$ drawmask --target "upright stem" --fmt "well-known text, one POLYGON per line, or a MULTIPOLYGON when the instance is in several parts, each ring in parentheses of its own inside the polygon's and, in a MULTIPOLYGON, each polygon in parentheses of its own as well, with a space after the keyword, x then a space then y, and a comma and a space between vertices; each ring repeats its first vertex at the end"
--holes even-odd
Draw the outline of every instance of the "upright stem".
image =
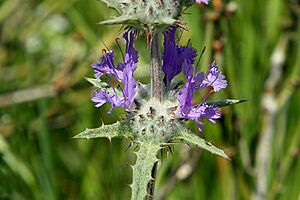
POLYGON ((158 166, 158 162, 156 162, 153 166, 151 174, 152 178, 148 184, 147 189, 148 196, 147 194, 146 199, 147 200, 153 200, 154 198, 155 185, 156 177, 158 166))
POLYGON ((156 98, 161 101, 163 101, 164 94, 163 75, 162 69, 161 52, 160 48, 161 40, 161 36, 159 32, 154 32, 153 36, 150 42, 150 53, 151 81, 151 96, 156 98))
MULTIPOLYGON (((161 36, 159 32, 155 32, 157 33, 154 33, 152 38, 150 42, 150 57, 151 77, 151 97, 157 98, 159 101, 163 101, 164 95, 163 73, 162 71, 161 50, 160 46, 161 44, 161 36)), ((149 182, 147 190, 148 194, 146 198, 148 200, 152 200, 154 195, 155 186, 155 182, 157 170, 157 162, 156 162, 153 167, 151 175, 153 179, 149 182)))

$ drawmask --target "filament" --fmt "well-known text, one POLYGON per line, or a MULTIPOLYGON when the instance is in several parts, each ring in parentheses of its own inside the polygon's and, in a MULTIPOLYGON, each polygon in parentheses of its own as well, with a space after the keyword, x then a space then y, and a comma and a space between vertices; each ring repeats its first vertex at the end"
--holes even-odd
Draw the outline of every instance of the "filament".
POLYGON ((199 58, 197 62, 195 73, 198 72, 199 64, 203 54, 204 54, 205 50, 206 50, 206 46, 204 46, 200 54, 199 58))
POLYGON ((116 38, 115 41, 117 44, 120 51, 122 55, 123 61, 125 61, 124 53, 123 52, 119 42, 119 38, 116 38))

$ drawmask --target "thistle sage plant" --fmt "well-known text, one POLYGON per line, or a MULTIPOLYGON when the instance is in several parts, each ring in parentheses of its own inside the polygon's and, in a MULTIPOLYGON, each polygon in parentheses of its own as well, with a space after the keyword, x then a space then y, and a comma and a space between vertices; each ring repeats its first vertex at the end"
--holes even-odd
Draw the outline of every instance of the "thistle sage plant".
POLYGON ((102 0, 109 6, 114 8, 121 14, 117 18, 102 22, 102 24, 125 24, 128 29, 122 36, 126 44, 125 52, 121 51, 123 58, 121 62, 117 61, 113 50, 106 49, 100 59, 92 65, 95 78, 86 78, 96 88, 92 94, 91 100, 99 107, 106 103, 110 104, 110 110, 107 115, 112 114, 114 108, 120 107, 127 111, 125 119, 111 125, 106 125, 93 129, 87 129, 74 138, 94 138, 105 137, 110 140, 116 137, 123 137, 129 139, 131 143, 137 145, 138 149, 133 151, 136 155, 136 163, 132 166, 133 172, 133 180, 130 186, 132 190, 131 199, 137 200, 153 198, 154 176, 158 162, 157 153, 161 150, 169 147, 177 143, 191 144, 223 157, 229 159, 225 152, 190 131, 185 124, 185 120, 191 120, 197 123, 200 133, 202 130, 204 117, 212 122, 221 117, 220 107, 223 106, 242 102, 242 100, 226 100, 215 102, 206 102, 207 97, 228 86, 224 75, 220 72, 215 61, 207 68, 206 72, 198 72, 198 64, 194 65, 197 52, 189 43, 181 47, 176 40, 176 30, 184 25, 178 19, 183 9, 195 3, 208 3, 207 0, 146 0, 140 1, 128 0, 124 1, 112 0, 102 0), (139 53, 134 47, 135 33, 142 31, 146 33, 150 48, 151 81, 150 86, 141 84, 134 77, 134 73, 138 66, 139 53), (207 91, 209 87, 207 94, 197 103, 193 98, 195 93, 201 90, 207 91), (173 79, 178 73, 183 73, 185 77, 185 82, 173 79), (164 35, 163 48, 163 54, 160 53, 160 36, 164 35))

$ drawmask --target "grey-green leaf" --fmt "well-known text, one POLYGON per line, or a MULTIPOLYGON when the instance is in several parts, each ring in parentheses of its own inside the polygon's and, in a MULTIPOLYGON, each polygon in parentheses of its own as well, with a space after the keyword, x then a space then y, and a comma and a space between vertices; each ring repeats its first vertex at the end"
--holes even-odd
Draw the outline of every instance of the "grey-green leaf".
POLYGON ((200 148, 204 149, 212 153, 223 157, 227 159, 230 159, 225 153, 224 151, 216 147, 209 142, 208 142, 196 135, 191 133, 186 132, 182 132, 173 138, 176 140, 180 140, 186 143, 195 145, 200 148))
POLYGON ((246 100, 241 100, 229 99, 225 99, 227 100, 223 100, 214 102, 207 102, 208 105, 217 105, 219 107, 229 106, 230 105, 242 103, 248 101, 246 100))
POLYGON ((138 19, 130 17, 131 16, 122 16, 112 19, 99 22, 99 24, 107 25, 118 24, 133 24, 134 22, 137 23, 138 19))
POLYGON ((119 137, 123 137, 132 139, 133 138, 133 134, 130 128, 129 128, 125 125, 119 122, 116 123, 111 125, 105 125, 101 127, 93 129, 88 129, 73 137, 76 138, 82 138, 86 139, 97 138, 103 137, 101 138, 108 138, 110 141, 112 138, 119 137))
POLYGON ((121 13, 121 4, 119 0, 99 0, 103 2, 108 6, 106 7, 109 7, 114 9, 120 13, 121 13))

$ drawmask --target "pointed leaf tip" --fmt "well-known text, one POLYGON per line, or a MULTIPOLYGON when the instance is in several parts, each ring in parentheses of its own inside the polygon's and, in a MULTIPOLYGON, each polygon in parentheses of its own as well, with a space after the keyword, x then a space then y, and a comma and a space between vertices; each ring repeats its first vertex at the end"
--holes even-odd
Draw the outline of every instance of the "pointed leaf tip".
POLYGON ((190 133, 186 132, 182 132, 176 136, 175 135, 174 140, 179 140, 184 142, 188 144, 192 144, 197 146, 198 147, 206 150, 212 153, 220 156, 226 159, 231 160, 226 154, 224 151, 216 147, 209 142, 198 136, 194 134, 190 133))
POLYGON ((221 107, 237 104, 242 103, 247 101, 249 100, 243 99, 238 100, 240 99, 235 100, 237 99, 225 99, 227 100, 223 100, 214 102, 207 102, 208 105, 215 105, 219 107, 221 107))
POLYGON ((106 4, 108 8, 109 7, 114 9, 119 13, 121 13, 121 9, 120 5, 121 5, 119 1, 120 0, 97 0, 100 1, 106 4))
POLYGON ((100 138, 100 137, 109 139, 111 141, 112 138, 117 137, 122 137, 131 138, 129 137, 133 134, 132 133, 130 130, 123 126, 118 122, 117 123, 110 125, 105 125, 98 128, 92 129, 85 129, 84 131, 77 135, 72 138, 82 138, 87 139, 96 138, 100 138))

